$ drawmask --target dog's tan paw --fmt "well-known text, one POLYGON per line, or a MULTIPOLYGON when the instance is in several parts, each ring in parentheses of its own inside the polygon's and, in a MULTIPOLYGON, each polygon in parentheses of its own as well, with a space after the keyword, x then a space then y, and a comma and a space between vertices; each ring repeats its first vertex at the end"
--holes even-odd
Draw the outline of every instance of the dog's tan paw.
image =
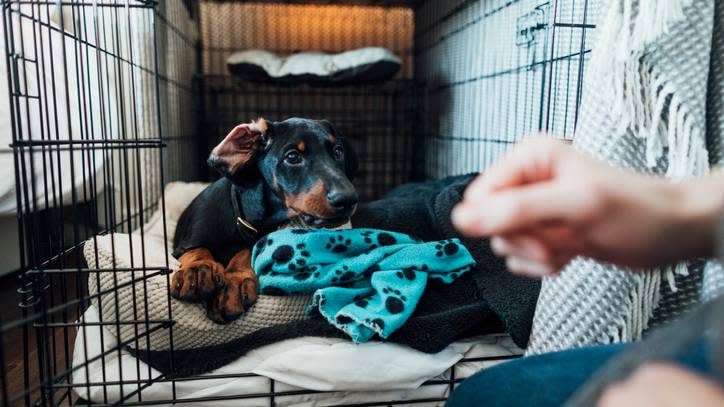
POLYGON ((224 269, 222 265, 212 260, 204 259, 185 264, 173 274, 171 284, 171 296, 182 301, 193 302, 197 302, 205 300, 212 297, 224 287, 224 269))
POLYGON ((224 275, 225 287, 207 302, 207 316, 216 323, 224 324, 238 319, 242 314, 246 312, 256 303, 258 296, 258 280, 256 274, 250 269, 238 271, 227 271, 224 275))

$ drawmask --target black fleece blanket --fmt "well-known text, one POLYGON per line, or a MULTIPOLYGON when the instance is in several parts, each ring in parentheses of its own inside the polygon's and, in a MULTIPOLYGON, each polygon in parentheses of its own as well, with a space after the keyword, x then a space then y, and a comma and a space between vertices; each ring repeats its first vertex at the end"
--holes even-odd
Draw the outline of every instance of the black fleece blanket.
MULTIPOLYGON (((539 281, 515 276, 506 270, 504 260, 493 254, 486 239, 460 239, 474 257, 478 266, 452 284, 430 283, 415 311, 406 324, 389 337, 388 341, 403 344, 427 353, 439 352, 451 343, 462 338, 489 333, 509 333, 516 344, 522 348, 527 345, 540 285, 539 281)), ((381 199, 362 206, 352 220, 353 227, 365 227, 390 230, 412 235, 428 241, 460 237, 451 224, 450 213, 454 205, 460 201, 464 189, 476 174, 470 174, 421 183, 406 184, 393 190, 381 199)), ((321 317, 266 328, 226 344, 190 350, 160 351, 131 351, 139 358, 170 377, 182 377, 204 373, 234 361, 253 349, 282 340, 305 336, 348 337, 321 317)))

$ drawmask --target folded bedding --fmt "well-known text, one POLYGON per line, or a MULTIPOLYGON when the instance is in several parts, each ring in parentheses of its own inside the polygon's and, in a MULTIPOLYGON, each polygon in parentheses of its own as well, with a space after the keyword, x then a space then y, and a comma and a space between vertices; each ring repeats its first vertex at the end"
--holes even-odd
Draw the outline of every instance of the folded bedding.
MULTIPOLYGON (((427 242, 458 239, 471 255, 476 265, 449 284, 430 279, 416 307, 405 323, 387 337, 386 341, 406 345, 417 350, 430 353, 438 352, 457 340, 476 335, 494 333, 508 333, 519 347, 524 348, 527 343, 540 285, 539 281, 513 275, 507 271, 504 260, 494 255, 487 239, 469 239, 460 237, 451 224, 450 215, 453 206, 460 201, 464 189, 475 175, 471 174, 422 183, 408 184, 392 191, 381 199, 360 207, 352 221, 353 228, 383 229, 410 235, 427 242)), ((302 317, 298 315, 296 319, 276 324, 264 324, 247 331, 242 321, 232 326, 234 331, 243 333, 223 343, 175 350, 129 349, 133 354, 154 368, 170 377, 181 377, 208 372, 230 363, 254 349, 284 340, 307 336, 318 336, 332 338, 349 338, 348 334, 320 315, 302 317)), ((252 310, 253 320, 275 319, 280 308, 266 308, 267 313, 256 313, 259 303, 252 310)), ((259 300, 265 304, 289 298, 308 298, 308 296, 280 296, 262 295, 259 300)), ((217 326, 219 332, 228 332, 230 326, 217 326)), ((174 342, 179 337, 179 331, 174 329, 174 342)), ((180 314, 174 310, 174 319, 180 314)), ((308 302, 297 305, 309 306, 308 302)))
MULTIPOLYGON (((522 354, 507 335, 490 335, 470 338, 452 343, 441 351, 433 354, 421 352, 403 345, 373 341, 359 346, 345 339, 308 336, 278 342, 256 349, 226 365, 210 372, 220 378, 177 381, 173 387, 171 382, 162 380, 144 387, 140 395, 145 402, 174 399, 180 402, 201 397, 226 397, 268 393, 270 388, 270 379, 275 379, 276 406, 294 406, 356 404, 370 404, 382 401, 438 398, 447 396, 450 387, 446 384, 420 386, 425 380, 450 378, 450 368, 455 365, 455 378, 463 378, 498 362, 492 361, 480 361, 458 362, 463 358, 498 357, 522 354), (327 392, 314 394, 298 394, 302 388, 327 392)), ((114 404, 121 400, 121 395, 128 395, 139 390, 136 381, 159 377, 161 373, 133 356, 125 349, 113 351, 118 345, 116 337, 105 332, 103 343, 99 340, 103 327, 99 326, 100 316, 95 306, 90 306, 81 318, 86 325, 78 329, 73 356, 73 377, 74 391, 85 400, 101 404, 114 404), (112 383, 105 386, 84 386, 84 383, 102 382, 112 383), (122 386, 114 383, 125 382, 122 386)), ((203 402, 194 401, 192 405, 221 406, 269 406, 269 398, 260 397, 203 402)), ((431 402, 423 405, 440 407, 443 402, 431 402)), ((139 401, 139 395, 135 395, 125 402, 139 401)))
POLYGON ((351 230, 293 229, 274 232, 263 238, 255 245, 252 256, 252 267, 258 273, 261 293, 275 295, 312 294, 312 303, 308 311, 322 315, 328 322, 349 335, 355 343, 364 343, 376 335, 385 339, 403 325, 411 315, 424 292, 428 278, 448 285, 470 270, 476 262, 457 238, 436 242, 424 242, 405 234, 375 229, 360 228, 351 230))
POLYGON ((227 64, 230 73, 244 80, 255 82, 267 82, 285 84, 300 84, 331 85, 354 84, 385 81, 394 77, 401 67, 402 60, 389 50, 379 47, 366 47, 333 54, 317 52, 301 52, 285 56, 281 56, 269 51, 257 49, 251 49, 235 52, 228 57, 227 64))

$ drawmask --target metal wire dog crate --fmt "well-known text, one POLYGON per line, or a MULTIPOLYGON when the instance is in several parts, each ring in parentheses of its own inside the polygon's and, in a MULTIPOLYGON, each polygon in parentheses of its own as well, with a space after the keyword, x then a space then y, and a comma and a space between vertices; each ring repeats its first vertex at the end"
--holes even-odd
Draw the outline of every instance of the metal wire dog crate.
MULTIPOLYGON (((2 0, 7 102, 0 116, 11 147, 0 152, 9 192, 2 196, 3 215, 17 218, 19 271, 3 278, 4 285, 18 291, 5 295, 0 332, 0 400, 3 405, 47 406, 80 404, 111 405, 190 404, 235 399, 263 400, 266 405, 284 405, 284 397, 320 393, 308 390, 280 391, 270 379, 267 391, 213 398, 177 399, 175 384, 186 379, 141 373, 141 363, 135 362, 135 378, 70 380, 74 373, 129 346, 142 351, 151 332, 167 329, 173 341, 173 314, 156 321, 141 313, 130 319, 91 323, 79 318, 94 300, 170 272, 168 263, 159 267, 146 263, 145 225, 158 209, 163 235, 167 235, 164 186, 172 180, 191 181, 209 179, 203 161, 209 149, 235 123, 263 115, 275 120, 294 115, 329 119, 353 140, 363 160, 358 188, 368 200, 405 181, 481 170, 496 160, 512 142, 531 132, 547 129, 572 138, 581 97, 581 84, 601 1, 589 0, 300 1, 262 2, 195 0, 2 0), (289 87, 241 82, 228 76, 224 62, 230 53, 244 48, 264 48, 280 52, 304 50, 338 51, 368 45, 385 46, 403 58, 403 67, 395 79, 379 84, 333 87, 296 86, 289 87), (139 260, 123 267, 116 265, 114 245, 112 267, 89 267, 82 253, 84 242, 102 234, 139 234, 141 244, 130 248, 139 260), (104 329, 119 331, 122 324, 133 327, 134 335, 79 366, 72 363, 76 332, 101 327, 99 342, 114 337, 104 329), (111 290, 89 290, 88 279, 131 271, 133 281, 116 283, 111 290), (155 383, 168 383, 173 390, 166 399, 144 399, 142 391, 155 383), (102 388, 102 398, 88 402, 78 396, 79 389, 102 388), (131 390, 111 395, 116 387, 131 390)), ((444 395, 356 405, 436 404, 445 400, 444 395)), ((443 380, 431 380, 424 385, 451 388, 461 381, 454 368, 443 380)), ((143 301, 147 293, 133 291, 133 301, 143 301)), ((206 375, 192 379, 215 379, 219 376, 206 375)))

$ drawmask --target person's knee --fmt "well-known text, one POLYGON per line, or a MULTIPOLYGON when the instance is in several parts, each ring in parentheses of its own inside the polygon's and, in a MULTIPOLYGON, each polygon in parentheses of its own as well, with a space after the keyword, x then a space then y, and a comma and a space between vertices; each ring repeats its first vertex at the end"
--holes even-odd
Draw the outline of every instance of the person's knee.
POLYGON ((461 383, 451 395, 446 406, 450 407, 503 406, 507 407, 550 406, 559 406, 602 365, 611 357, 622 349, 624 345, 609 345, 577 349, 521 358, 501 364, 476 373, 461 383))
POLYGON ((491 384, 494 378, 490 377, 490 373, 486 370, 479 372, 468 378, 458 385, 449 397, 445 405, 447 407, 472 407, 486 405, 497 405, 495 399, 497 393, 501 393, 492 388, 491 384))

